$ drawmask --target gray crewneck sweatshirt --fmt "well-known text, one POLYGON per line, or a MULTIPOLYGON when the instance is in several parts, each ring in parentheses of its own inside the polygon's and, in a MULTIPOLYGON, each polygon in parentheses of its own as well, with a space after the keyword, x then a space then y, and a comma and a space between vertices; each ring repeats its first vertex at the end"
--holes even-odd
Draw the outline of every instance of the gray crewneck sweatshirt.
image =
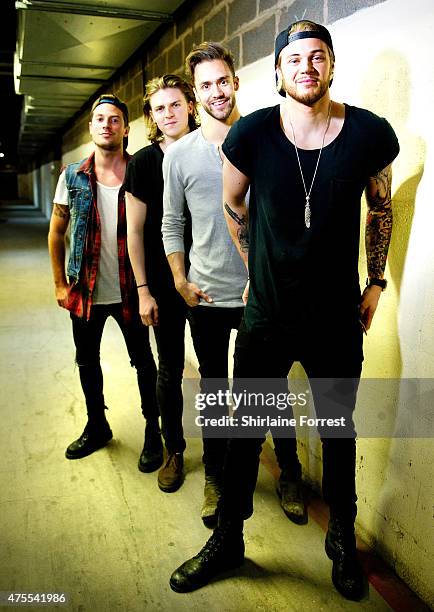
POLYGON ((164 189, 164 212, 162 225, 163 241, 166 255, 176 252, 184 252, 184 206, 186 202, 192 216, 192 246, 190 252, 190 268, 187 278, 213 299, 211 305, 201 300, 201 305, 224 307, 243 307, 241 296, 247 281, 247 270, 230 236, 223 213, 222 200, 222 163, 217 146, 205 140, 200 127, 172 144, 165 153, 163 165, 164 189))

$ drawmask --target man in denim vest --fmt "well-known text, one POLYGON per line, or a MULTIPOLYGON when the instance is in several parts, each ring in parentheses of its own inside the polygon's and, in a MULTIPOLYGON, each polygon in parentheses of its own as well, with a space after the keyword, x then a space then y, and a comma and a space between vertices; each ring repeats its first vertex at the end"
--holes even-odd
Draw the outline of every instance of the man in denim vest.
POLYGON ((107 94, 99 97, 92 106, 89 129, 95 148, 89 158, 67 166, 60 175, 55 195, 48 240, 54 279, 56 300, 59 306, 70 311, 80 379, 86 402, 88 420, 82 435, 68 446, 65 454, 68 459, 80 459, 106 445, 112 439, 112 432, 105 416, 102 372, 100 362, 100 343, 105 322, 110 315, 116 320, 124 337, 132 366, 136 368, 143 415, 146 419, 145 442, 139 461, 139 469, 147 472, 155 470, 161 465, 163 457, 156 396, 156 368, 149 342, 148 328, 142 325, 137 309, 137 297, 132 270, 127 251, 124 178, 129 157, 125 150, 129 128, 127 106, 115 96, 107 94), (65 274, 65 234, 70 224, 70 256, 65 274))

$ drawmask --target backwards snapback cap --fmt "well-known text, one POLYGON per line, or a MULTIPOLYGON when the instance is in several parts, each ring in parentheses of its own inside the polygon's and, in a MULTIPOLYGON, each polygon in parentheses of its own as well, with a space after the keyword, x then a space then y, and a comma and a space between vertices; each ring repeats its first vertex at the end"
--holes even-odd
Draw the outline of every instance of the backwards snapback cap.
POLYGON ((111 104, 118 108, 123 114, 125 120, 125 124, 129 124, 129 116, 128 109, 127 105, 123 102, 116 96, 112 94, 101 95, 92 105, 92 113, 100 104, 111 104))
POLYGON ((330 33, 324 26, 308 20, 303 20, 292 23, 284 30, 280 33, 278 35, 275 42, 275 66, 277 66, 279 56, 282 50, 290 43, 298 39, 311 38, 316 38, 321 40, 326 43, 334 55, 333 45, 330 33), (312 30, 308 30, 298 31, 290 34, 291 29, 297 24, 302 22, 305 23, 309 23, 315 28, 312 30))
MULTIPOLYGON (((275 68, 277 65, 281 51, 289 44, 295 40, 307 38, 316 38, 321 40, 327 44, 331 51, 334 59, 334 52, 333 45, 330 33, 325 27, 309 20, 301 20, 292 23, 284 30, 277 35, 275 42, 275 68), (298 23, 310 23, 315 29, 309 30, 296 31, 290 34, 291 29, 298 23)), ((285 97, 285 91, 280 89, 279 94, 285 97)), ((276 83, 278 83, 278 77, 276 73, 276 83)))

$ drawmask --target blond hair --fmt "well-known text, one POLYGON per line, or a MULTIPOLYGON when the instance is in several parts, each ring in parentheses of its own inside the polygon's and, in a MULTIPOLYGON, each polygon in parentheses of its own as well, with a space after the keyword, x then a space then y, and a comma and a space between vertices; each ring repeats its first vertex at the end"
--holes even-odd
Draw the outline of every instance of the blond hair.
POLYGON ((189 112, 188 123, 190 131, 195 130, 199 123, 196 100, 192 86, 187 81, 176 75, 170 74, 166 74, 162 76, 154 78, 147 82, 145 88, 145 94, 143 100, 143 110, 146 124, 148 131, 148 138, 152 143, 162 141, 164 136, 153 119, 151 113, 151 106, 150 101, 152 96, 159 91, 169 88, 174 88, 179 89, 186 99, 187 103, 193 102, 193 112, 189 112))

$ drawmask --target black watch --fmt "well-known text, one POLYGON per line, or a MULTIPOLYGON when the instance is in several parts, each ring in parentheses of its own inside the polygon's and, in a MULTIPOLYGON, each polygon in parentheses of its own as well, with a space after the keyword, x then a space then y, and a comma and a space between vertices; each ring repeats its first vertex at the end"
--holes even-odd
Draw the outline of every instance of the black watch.
POLYGON ((383 292, 386 289, 387 285, 387 281, 386 279, 372 278, 368 278, 366 281, 366 286, 369 287, 374 286, 380 286, 383 292))

